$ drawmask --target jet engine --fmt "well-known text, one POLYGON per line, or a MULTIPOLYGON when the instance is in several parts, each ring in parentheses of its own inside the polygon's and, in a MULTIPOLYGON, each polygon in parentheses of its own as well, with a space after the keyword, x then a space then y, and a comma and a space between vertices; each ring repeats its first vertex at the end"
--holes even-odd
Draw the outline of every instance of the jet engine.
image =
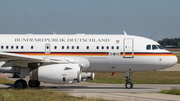
POLYGON ((81 75, 81 81, 89 81, 94 80, 95 74, 96 73, 88 72, 82 72, 81 75))
POLYGON ((0 67, 0 72, 5 73, 20 73, 20 69, 19 68, 9 67, 0 67))
POLYGON ((69 83, 76 83, 81 81, 81 74, 82 70, 80 65, 78 64, 52 64, 48 65, 40 66, 40 67, 35 69, 30 72, 30 79, 33 80, 37 80, 42 82, 53 83, 64 83, 62 84, 69 83))
POLYGON ((20 69, 17 67, 4 66, 5 63, 6 65, 6 62, 0 62, 0 72, 5 73, 20 73, 20 69))

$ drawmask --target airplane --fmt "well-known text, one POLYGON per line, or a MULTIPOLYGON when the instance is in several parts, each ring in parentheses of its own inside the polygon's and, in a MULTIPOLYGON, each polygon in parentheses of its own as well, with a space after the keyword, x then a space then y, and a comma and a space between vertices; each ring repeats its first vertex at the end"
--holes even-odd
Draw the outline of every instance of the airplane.
POLYGON ((129 35, 124 31, 124 35, 94 35, 90 34, 60 35, 55 34, 51 35, 43 35, 41 34, 37 35, 29 34, 25 35, 15 34, 5 34, 0 35, 0 71, 4 73, 15 73, 19 74, 20 78, 14 83, 14 88, 19 89, 23 89, 28 87, 40 87, 40 82, 55 83, 60 84, 77 83, 86 80, 93 80, 96 72, 100 72, 105 73, 109 72, 113 74, 118 72, 125 73, 125 77, 126 81, 125 87, 128 89, 134 88, 130 78, 133 72, 138 72, 155 71, 167 68, 172 66, 177 63, 177 57, 172 53, 164 49, 160 44, 153 40, 144 37, 129 35), (28 83, 22 79, 30 74, 30 79, 28 83))

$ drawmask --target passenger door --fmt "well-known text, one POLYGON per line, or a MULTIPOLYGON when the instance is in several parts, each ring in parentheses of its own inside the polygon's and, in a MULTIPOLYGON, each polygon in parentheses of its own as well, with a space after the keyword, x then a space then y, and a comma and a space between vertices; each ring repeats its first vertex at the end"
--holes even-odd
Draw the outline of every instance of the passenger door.
POLYGON ((123 48, 124 46, 123 51, 123 57, 126 58, 133 58, 134 56, 134 50, 133 39, 131 38, 127 38, 125 39, 124 40, 124 44, 123 48))

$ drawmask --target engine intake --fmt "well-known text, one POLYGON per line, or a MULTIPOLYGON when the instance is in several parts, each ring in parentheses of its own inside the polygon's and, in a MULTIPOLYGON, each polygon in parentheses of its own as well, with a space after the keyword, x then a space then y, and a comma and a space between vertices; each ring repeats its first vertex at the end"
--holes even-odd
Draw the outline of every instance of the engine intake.
POLYGON ((33 80, 38 80, 42 82, 53 83, 76 83, 81 81, 81 74, 82 70, 80 65, 78 64, 50 64, 52 65, 47 65, 41 66, 38 68, 37 68, 30 72, 30 79, 33 80))

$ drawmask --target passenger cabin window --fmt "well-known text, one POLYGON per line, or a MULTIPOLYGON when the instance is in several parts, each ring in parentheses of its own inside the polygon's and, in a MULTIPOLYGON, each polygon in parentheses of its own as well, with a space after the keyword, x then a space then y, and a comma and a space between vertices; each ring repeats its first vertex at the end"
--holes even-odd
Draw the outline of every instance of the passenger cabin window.
POLYGON ((57 49, 57 46, 54 46, 54 49, 57 49))
POLYGON ((119 49, 119 46, 117 46, 117 49, 119 49))
POLYGON ((64 46, 62 46, 62 49, 64 49, 64 46))
POLYGON ((16 46, 16 49, 18 49, 18 46, 16 46))
POLYGON ((8 46, 6 46, 6 49, 8 49, 8 46))
POLYGON ((147 45, 146 48, 147 50, 151 50, 151 45, 147 45))
POLYGON ((49 46, 46 46, 46 49, 49 49, 49 46))
POLYGON ((85 47, 88 49, 89 49, 89 46, 85 47))
POLYGON ((104 46, 102 46, 102 49, 104 49, 104 46))
POLYGON ((32 49, 35 47, 31 46, 31 50, 32 49))
POLYGON ((13 49, 13 46, 11 46, 11 49, 13 49))
POLYGON ((77 49, 79 49, 79 46, 77 46, 77 49))
POLYGON ((21 50, 22 49, 25 47, 21 46, 21 50))
POLYGON ((3 49, 3 46, 1 46, 1 49, 3 49))
POLYGON ((155 45, 152 45, 152 49, 155 50, 159 48, 155 45))
POLYGON ((69 49, 69 46, 67 46, 67 49, 69 49))
POLYGON ((72 46, 72 49, 74 49, 74 46, 72 46))
POLYGON ((112 49, 114 49, 114 46, 112 46, 112 49))
POLYGON ((99 46, 95 47, 98 49, 99 49, 99 46))
POLYGON ((108 49, 109 49, 109 46, 105 47, 108 49))

